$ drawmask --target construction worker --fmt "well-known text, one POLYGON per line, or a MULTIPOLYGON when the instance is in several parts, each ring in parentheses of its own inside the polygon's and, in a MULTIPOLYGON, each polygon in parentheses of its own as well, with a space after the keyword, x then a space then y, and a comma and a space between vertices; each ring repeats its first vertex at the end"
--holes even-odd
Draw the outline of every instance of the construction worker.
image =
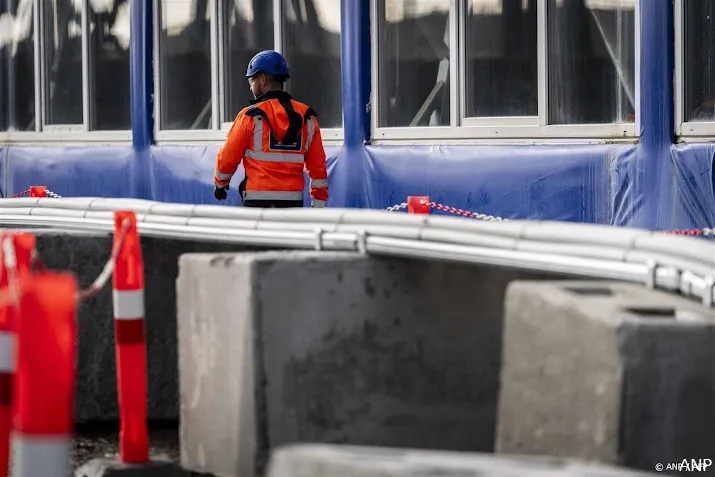
POLYGON ((304 104, 294 100, 282 87, 290 75, 289 67, 284 57, 276 51, 266 50, 258 53, 250 61, 246 73, 254 99, 250 105, 239 112, 227 136, 225 143, 218 153, 214 178, 216 200, 226 199, 230 181, 242 159, 244 164, 245 178, 238 187, 244 207, 303 207, 304 166, 310 177, 310 192, 313 207, 325 207, 328 197, 328 185, 325 154, 316 112, 304 104))

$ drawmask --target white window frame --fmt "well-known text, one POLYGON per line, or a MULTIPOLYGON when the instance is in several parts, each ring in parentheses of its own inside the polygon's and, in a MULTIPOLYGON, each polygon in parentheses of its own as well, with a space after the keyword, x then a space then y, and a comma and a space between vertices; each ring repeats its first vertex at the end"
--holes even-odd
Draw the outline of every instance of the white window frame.
POLYGON ((464 117, 465 82, 462 74, 466 60, 466 33, 464 28, 468 5, 467 0, 451 0, 449 17, 450 37, 450 125, 433 127, 378 127, 379 90, 378 85, 378 0, 371 0, 372 92, 371 117, 373 143, 409 144, 422 143, 464 143, 487 144, 516 143, 522 144, 541 143, 592 143, 637 142, 640 125, 640 0, 635 1, 635 80, 636 122, 619 124, 596 124, 548 125, 548 95, 546 19, 547 0, 537 0, 537 31, 539 116, 511 117, 464 117))
MULTIPOLYGON (((160 122, 161 90, 160 44, 161 36, 161 6, 158 1, 153 13, 153 28, 154 32, 153 45, 154 71, 154 121, 155 143, 160 144, 193 145, 200 143, 220 144, 224 142, 232 123, 222 121, 225 101, 226 76, 224 72, 224 63, 223 50, 225 46, 222 17, 222 10, 219 5, 219 0, 209 0, 210 17, 211 71, 211 95, 212 109, 211 128, 198 130, 162 130, 160 122)), ((263 0, 273 2, 274 40, 273 48, 280 53, 284 50, 282 0, 263 0)), ((341 144, 344 137, 343 128, 321 128, 321 134, 324 144, 329 146, 341 144)))
POLYGON ((701 122, 703 121, 685 121, 685 100, 684 95, 685 77, 685 52, 684 23, 685 19, 684 10, 684 0, 674 0, 674 38, 675 42, 674 63, 675 68, 674 83, 675 100, 674 109, 674 114, 675 122, 674 127, 675 133, 679 140, 683 142, 693 142, 712 141, 715 134, 715 121, 701 122))
POLYGON ((7 146, 18 144, 55 145, 98 145, 127 144, 132 142, 132 129, 120 131, 103 131, 91 130, 89 124, 91 109, 90 73, 91 68, 89 50, 90 46, 89 15, 89 0, 82 0, 82 67, 83 89, 82 99, 83 123, 74 125, 45 125, 45 55, 42 38, 44 31, 42 27, 43 10, 39 7, 45 0, 33 0, 33 13, 34 81, 35 105, 35 131, 4 131, 0 132, 0 144, 7 146))

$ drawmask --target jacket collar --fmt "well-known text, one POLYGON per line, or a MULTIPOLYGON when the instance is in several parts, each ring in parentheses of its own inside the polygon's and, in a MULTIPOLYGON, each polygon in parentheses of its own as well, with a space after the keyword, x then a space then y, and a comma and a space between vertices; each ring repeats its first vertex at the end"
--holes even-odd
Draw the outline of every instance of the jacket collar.
POLYGON ((273 99, 278 99, 291 100, 292 98, 290 94, 284 91, 277 90, 275 91, 269 91, 253 100, 250 100, 250 104, 254 105, 261 102, 273 99))

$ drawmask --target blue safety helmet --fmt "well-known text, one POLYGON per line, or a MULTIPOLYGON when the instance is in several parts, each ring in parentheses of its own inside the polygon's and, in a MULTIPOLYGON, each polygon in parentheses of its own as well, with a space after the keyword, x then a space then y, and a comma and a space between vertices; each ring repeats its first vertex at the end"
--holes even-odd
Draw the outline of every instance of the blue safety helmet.
POLYGON ((256 54, 249 63, 246 74, 246 77, 252 77, 261 72, 264 72, 278 79, 288 79, 290 76, 290 70, 286 59, 278 52, 271 50, 265 50, 256 54))

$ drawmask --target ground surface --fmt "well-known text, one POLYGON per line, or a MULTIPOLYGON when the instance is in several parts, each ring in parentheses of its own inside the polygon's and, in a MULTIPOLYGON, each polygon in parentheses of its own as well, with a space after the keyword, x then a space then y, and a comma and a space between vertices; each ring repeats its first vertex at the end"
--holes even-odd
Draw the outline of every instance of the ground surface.
MULTIPOLYGON (((117 426, 93 427, 84 427, 80 426, 77 430, 77 434, 73 444, 72 453, 70 458, 72 471, 93 458, 101 457, 118 458, 119 451, 118 440, 119 435, 117 426)), ((150 429, 150 455, 155 456, 165 456, 174 461, 179 462, 178 429, 175 425, 160 425, 150 429)))

